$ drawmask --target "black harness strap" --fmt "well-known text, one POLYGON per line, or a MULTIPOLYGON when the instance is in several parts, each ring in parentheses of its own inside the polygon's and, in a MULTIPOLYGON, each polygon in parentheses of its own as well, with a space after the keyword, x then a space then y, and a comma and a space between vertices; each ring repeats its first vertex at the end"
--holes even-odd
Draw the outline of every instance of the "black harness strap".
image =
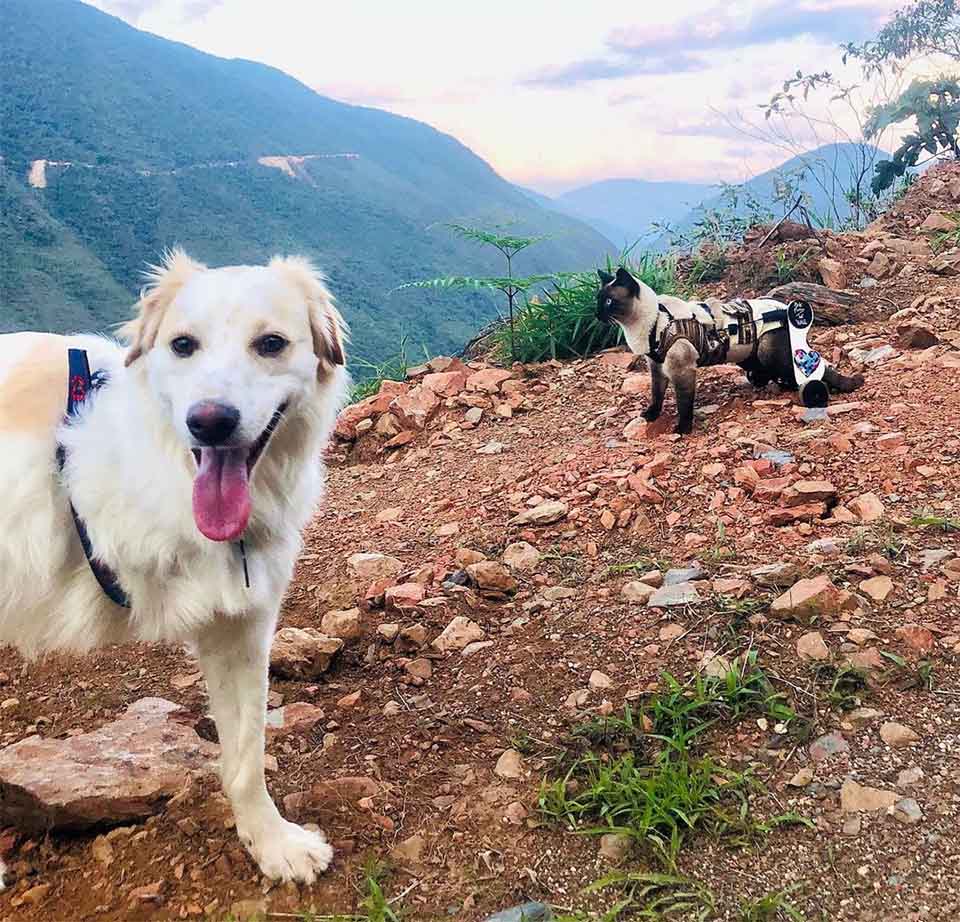
MULTIPOLYGON (((86 351, 81 349, 68 349, 68 388, 65 420, 68 422, 75 418, 86 401, 90 392, 98 389, 106 383, 108 376, 101 370, 91 376, 86 351)), ((129 600, 112 569, 94 556, 93 548, 85 525, 70 500, 70 508, 76 530, 86 558, 92 572, 103 591, 115 604, 125 608, 130 608, 129 600)), ((63 471, 66 460, 66 451, 63 445, 57 445, 57 458, 59 470, 63 471)))
POLYGON ((656 335, 657 323, 653 325, 648 336, 649 358, 659 364, 663 363, 671 347, 680 339, 685 339, 693 345, 698 355, 697 366, 704 366, 725 363, 729 345, 729 338, 724 331, 705 325, 695 318, 675 318, 663 304, 658 304, 659 311, 668 318, 661 335, 656 335))

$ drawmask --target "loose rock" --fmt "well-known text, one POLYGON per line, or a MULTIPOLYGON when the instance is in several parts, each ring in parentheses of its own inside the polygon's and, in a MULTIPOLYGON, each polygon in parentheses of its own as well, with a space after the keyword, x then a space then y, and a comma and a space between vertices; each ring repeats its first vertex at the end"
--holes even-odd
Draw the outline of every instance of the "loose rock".
POLYGON ((441 652, 461 650, 473 642, 483 640, 485 636, 485 632, 477 623, 463 616, 454 617, 444 630, 433 642, 434 648, 441 652))
POLYGON ((902 724, 896 722, 888 721, 881 726, 880 735, 883 741, 892 748, 904 748, 920 741, 921 737, 912 729, 902 724))
POLYGON ((542 559, 541 553, 532 545, 524 541, 509 544, 503 553, 503 560, 510 568, 524 572, 530 572, 536 570, 542 559))
POLYGON ((160 698, 144 698, 129 706, 121 717, 95 731, 63 739, 43 739, 33 736, 0 750, 0 826, 7 824, 29 831, 44 832, 54 829, 82 830, 99 825, 113 825, 144 818, 159 811, 166 800, 180 792, 193 773, 212 772, 218 748, 200 738, 192 727, 174 719, 180 707, 160 698))
POLYGON ((276 633, 270 653, 270 669, 277 676, 290 679, 315 679, 327 672, 344 645, 341 639, 329 636, 312 628, 304 628, 285 627, 276 633))

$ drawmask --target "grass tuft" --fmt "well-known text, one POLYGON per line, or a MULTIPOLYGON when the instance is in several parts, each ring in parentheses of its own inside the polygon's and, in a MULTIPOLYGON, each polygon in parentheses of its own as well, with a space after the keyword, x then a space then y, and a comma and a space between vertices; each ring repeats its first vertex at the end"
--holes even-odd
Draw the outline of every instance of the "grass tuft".
POLYGON ((909 524, 914 527, 920 527, 947 532, 960 531, 960 519, 953 517, 939 515, 929 512, 924 511, 916 514, 911 519, 909 524))
MULTIPOLYGON (((356 380, 348 401, 352 404, 378 393, 383 380, 402 381, 406 380, 407 372, 412 365, 407 352, 407 336, 401 336, 399 349, 396 354, 382 362, 371 362, 360 358, 354 362, 356 380)), ((424 347, 425 356, 427 351, 424 347)))
POLYGON ((590 721, 575 728, 573 738, 585 750, 558 776, 544 781, 537 801, 542 815, 581 834, 621 833, 649 845, 668 868, 673 868, 682 843, 694 831, 706 831, 736 845, 756 840, 780 824, 807 822, 795 814, 785 814, 763 822, 751 817, 748 798, 756 784, 749 772, 739 772, 693 750, 698 737, 719 719, 734 720, 752 711, 767 714, 782 722, 795 717, 782 695, 776 692, 751 651, 718 677, 698 675, 683 685, 669 674, 663 674, 663 688, 645 701, 639 716, 627 705, 623 717, 590 721), (648 760, 646 748, 660 750, 648 760))
MULTIPOLYGON (((598 282, 596 273, 591 271, 558 275, 550 287, 527 301, 516 313, 513 344, 515 361, 531 363, 557 359, 573 359, 587 356, 618 344, 622 336, 619 326, 602 323, 596 318, 598 282)), ((648 254, 631 261, 625 254, 620 263, 658 293, 674 293, 677 287, 674 263, 648 254)), ((494 354, 503 361, 511 357, 510 328, 502 325, 492 336, 494 354)))
POLYGON ((739 911, 738 922, 795 922, 805 922, 804 917, 796 907, 788 901, 787 897, 796 890, 795 886, 776 893, 768 894, 756 900, 747 900, 742 903, 739 911))

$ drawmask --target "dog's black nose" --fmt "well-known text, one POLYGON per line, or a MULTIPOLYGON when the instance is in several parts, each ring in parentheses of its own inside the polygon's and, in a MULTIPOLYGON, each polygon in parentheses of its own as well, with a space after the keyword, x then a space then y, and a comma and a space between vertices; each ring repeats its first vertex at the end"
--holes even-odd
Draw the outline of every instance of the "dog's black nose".
POLYGON ((231 437, 237 428, 240 418, 240 411, 233 406, 215 401, 200 401, 191 406, 187 415, 187 427, 199 443, 210 446, 221 445, 231 437))

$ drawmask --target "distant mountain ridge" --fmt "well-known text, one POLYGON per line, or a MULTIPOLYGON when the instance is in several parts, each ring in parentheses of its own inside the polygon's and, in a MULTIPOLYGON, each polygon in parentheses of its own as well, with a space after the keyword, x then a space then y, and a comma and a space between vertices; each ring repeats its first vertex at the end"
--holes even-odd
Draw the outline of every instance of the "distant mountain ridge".
POLYGON ((571 190, 558 196, 555 201, 562 211, 589 223, 619 246, 631 245, 641 238, 648 237, 653 223, 672 222, 682 218, 711 192, 712 187, 704 184, 665 181, 659 182, 631 179, 607 179, 571 190))
POLYGON ((496 259, 446 231, 445 222, 512 223, 513 232, 552 235, 518 260, 521 273, 580 269, 615 248, 582 221, 543 209, 455 139, 411 119, 327 99, 278 70, 249 61, 221 59, 138 30, 77 0, 2 0, 0 16, 0 329, 105 329, 128 313, 146 264, 175 242, 209 264, 260 262, 277 252, 303 252, 324 269, 353 329, 354 355, 377 361, 396 352, 402 335, 433 352, 454 350, 490 319, 495 310, 488 295, 419 291, 390 293, 404 282, 439 275, 499 273, 496 259))
MULTIPOLYGON (((610 179, 580 187, 548 200, 556 210, 584 220, 620 247, 640 241, 639 250, 664 250, 669 248, 670 234, 656 232, 652 225, 670 226, 679 233, 690 232, 699 216, 714 209, 724 209, 726 205, 719 185, 678 182, 653 182, 637 179, 610 179)), ((811 215, 822 223, 838 225, 851 216, 852 208, 844 194, 859 177, 864 192, 869 192, 873 161, 889 156, 866 145, 843 143, 826 145, 763 172, 741 184, 741 201, 735 210, 740 215, 749 214, 748 196, 778 217, 789 204, 781 202, 784 177, 793 177, 797 193, 804 193, 811 215)))

